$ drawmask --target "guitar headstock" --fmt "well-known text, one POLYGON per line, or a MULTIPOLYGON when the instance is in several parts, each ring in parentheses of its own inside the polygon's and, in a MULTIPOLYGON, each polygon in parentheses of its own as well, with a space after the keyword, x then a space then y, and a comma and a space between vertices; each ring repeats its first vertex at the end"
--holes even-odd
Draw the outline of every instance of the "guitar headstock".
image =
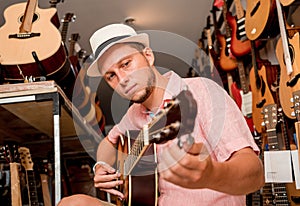
POLYGON ((266 127, 267 131, 270 130, 276 129, 277 123, 278 122, 277 115, 277 105, 275 104, 271 104, 264 106, 263 111, 263 115, 264 123, 266 127))
POLYGON ((157 143, 163 143, 168 141, 177 137, 180 142, 180 136, 192 133, 194 126, 195 118, 197 114, 197 105, 195 100, 189 90, 183 90, 177 97, 165 103, 164 108, 157 113, 154 117, 152 122, 150 122, 149 127, 149 136, 150 142, 157 143))
POLYGON ((21 165, 26 169, 24 170, 33 170, 33 162, 31 158, 30 151, 28 148, 24 147, 19 147, 18 151, 19 151, 21 161, 21 165))
POLYGON ((295 116, 298 122, 299 120, 300 122, 300 90, 294 92, 292 93, 293 97, 292 99, 294 110, 294 112, 293 116, 295 116))
POLYGON ((0 150, 1 158, 5 159, 8 163, 18 162, 19 160, 18 146, 15 144, 4 144, 6 145, 2 146, 0 150))
POLYGON ((76 14, 75 16, 74 13, 66 13, 63 19, 62 20, 63 23, 75 22, 76 18, 76 14))

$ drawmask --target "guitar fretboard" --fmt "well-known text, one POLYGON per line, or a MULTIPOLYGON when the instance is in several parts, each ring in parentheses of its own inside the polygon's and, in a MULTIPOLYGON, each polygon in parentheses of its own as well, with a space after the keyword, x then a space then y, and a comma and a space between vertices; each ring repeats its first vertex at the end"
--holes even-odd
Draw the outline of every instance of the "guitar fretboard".
POLYGON ((29 201, 29 205, 36 206, 34 205, 39 205, 38 196, 37 191, 35 178, 34 171, 32 170, 26 170, 27 179, 28 191, 29 201))

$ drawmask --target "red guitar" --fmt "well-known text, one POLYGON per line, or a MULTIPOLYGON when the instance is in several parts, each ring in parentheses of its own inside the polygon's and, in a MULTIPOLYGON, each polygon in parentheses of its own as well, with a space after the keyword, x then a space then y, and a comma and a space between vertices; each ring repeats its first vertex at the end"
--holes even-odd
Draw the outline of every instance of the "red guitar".
POLYGON ((226 20, 229 25, 231 29, 231 50, 232 54, 236 57, 240 57, 250 53, 251 51, 251 43, 247 38, 245 30, 245 12, 241 4, 240 0, 234 0, 237 15, 234 18, 229 10, 226 14, 226 20))
POLYGON ((61 36, 59 30, 56 28, 60 25, 54 25, 57 21, 57 11, 55 8, 43 9, 38 8, 37 4, 37 0, 28 0, 28 3, 21 3, 12 5, 5 10, 4 15, 6 22, 0 29, 0 40, 1 44, 0 51, 1 60, 0 61, 3 69, 4 77, 7 81, 24 81, 25 78, 32 76, 36 78, 45 77, 48 79, 53 79, 59 82, 69 73, 68 67, 63 67, 66 61, 66 54, 61 41, 61 36))
MULTIPOLYGON (((224 20, 225 25, 225 29, 226 31, 225 35, 222 35, 219 30, 217 26, 217 22, 216 17, 215 10, 213 10, 213 17, 214 25, 216 33, 217 39, 220 45, 220 68, 225 71, 229 71, 233 70, 237 68, 237 64, 236 59, 231 52, 230 46, 231 38, 231 34, 229 25, 224 20)), ((226 19, 227 7, 225 2, 224 1, 223 8, 223 15, 224 19, 226 19)))
POLYGON ((238 65, 239 77, 240 79, 241 89, 239 89, 235 81, 231 86, 231 91, 234 99, 238 106, 241 110, 247 122, 249 128, 252 133, 254 132, 254 126, 252 118, 252 93, 249 89, 249 85, 246 79, 246 77, 243 62, 241 61, 237 61, 238 65))

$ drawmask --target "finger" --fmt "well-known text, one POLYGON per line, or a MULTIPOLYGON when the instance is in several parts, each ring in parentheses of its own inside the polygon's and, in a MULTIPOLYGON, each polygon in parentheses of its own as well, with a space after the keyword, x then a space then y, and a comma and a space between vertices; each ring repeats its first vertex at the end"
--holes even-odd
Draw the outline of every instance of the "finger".
POLYGON ((111 173, 111 174, 116 172, 116 169, 115 169, 109 165, 105 163, 104 164, 100 164, 96 166, 95 170, 95 174, 104 174, 111 173))
POLYGON ((115 195, 121 198, 122 199, 125 197, 124 194, 119 191, 115 189, 101 189, 99 190, 104 191, 113 195, 115 195))
POLYGON ((121 180, 115 180, 117 181, 102 182, 95 182, 94 185, 96 188, 103 189, 109 189, 114 188, 118 186, 123 184, 123 181, 121 180))
POLYGON ((96 174, 94 177, 94 182, 106 182, 116 180, 122 175, 120 173, 116 173, 114 174, 96 174))

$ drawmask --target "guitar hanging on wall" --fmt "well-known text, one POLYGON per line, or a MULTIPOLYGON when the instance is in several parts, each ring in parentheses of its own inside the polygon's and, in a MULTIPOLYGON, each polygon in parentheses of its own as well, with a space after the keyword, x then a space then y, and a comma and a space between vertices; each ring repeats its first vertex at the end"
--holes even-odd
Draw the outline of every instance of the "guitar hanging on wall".
POLYGON ((37 0, 28 0, 28 2, 15 4, 4 10, 4 15, 6 22, 0 29, 0 40, 1 44, 0 51, 0 61, 3 71, 5 80, 10 81, 24 81, 25 77, 30 77, 52 79, 59 81, 63 80, 65 76, 69 73, 68 67, 63 67, 66 61, 66 53, 63 46, 60 32, 57 28, 59 27, 57 20, 57 11, 55 8, 41 9, 38 6, 37 0))

